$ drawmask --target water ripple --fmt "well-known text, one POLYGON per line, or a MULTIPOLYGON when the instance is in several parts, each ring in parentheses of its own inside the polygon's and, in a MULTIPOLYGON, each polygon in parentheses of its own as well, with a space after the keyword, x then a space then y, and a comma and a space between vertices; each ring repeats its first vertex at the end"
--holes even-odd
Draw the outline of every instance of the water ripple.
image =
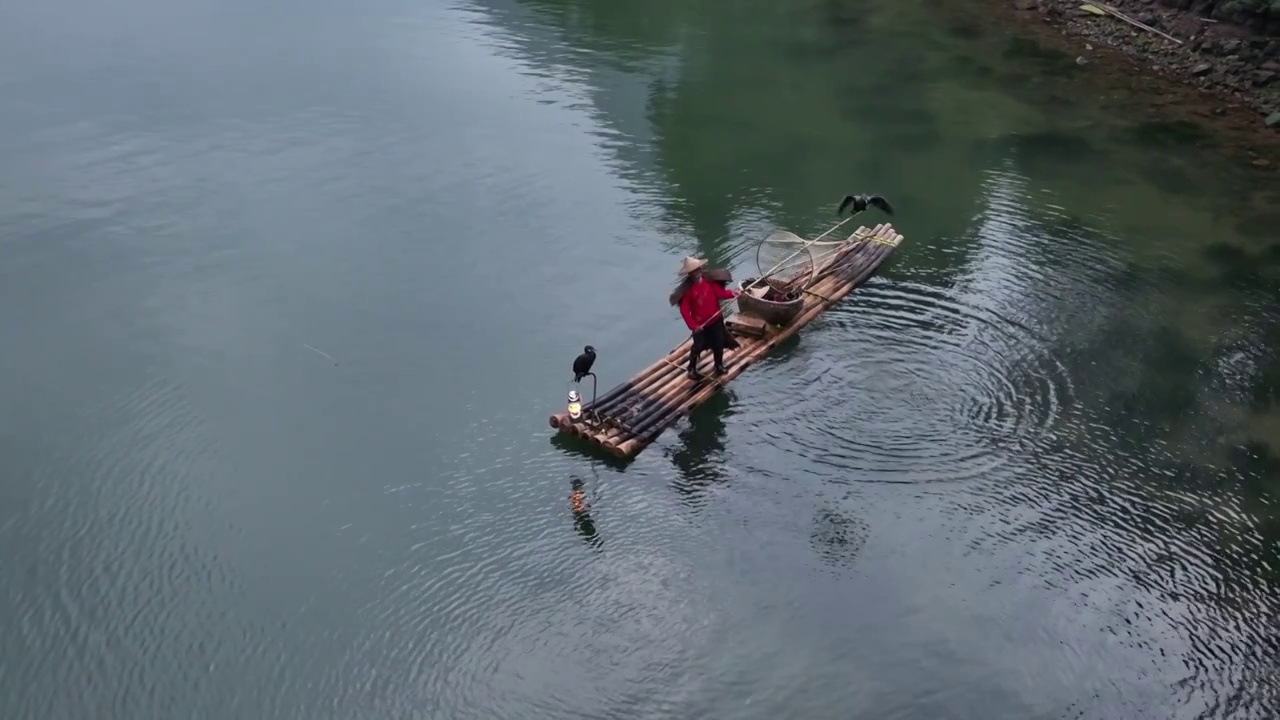
MULTIPOLYGON (((5 542, 30 548, 30 566, 11 585, 8 598, 16 620, 13 640, 28 648, 32 662, 0 671, 0 681, 20 682, 41 676, 80 686, 82 693, 31 694, 21 699, 31 716, 54 717, 94 714, 83 703, 104 703, 122 717, 144 705, 162 703, 177 683, 203 678, 229 640, 225 598, 236 585, 225 562, 203 545, 205 526, 199 514, 208 508, 197 487, 214 461, 217 449, 200 414, 194 409, 181 386, 160 375, 82 410, 84 419, 97 430, 72 447, 53 444, 32 456, 31 481, 43 489, 38 506, 32 503, 5 528, 5 542), (57 588, 47 595, 32 591, 43 584, 57 588)), ((241 661, 262 651, 263 647, 240 647, 241 661)))
POLYGON ((1025 325, 990 310, 965 305, 947 291, 908 281, 887 285, 874 285, 859 291, 859 300, 830 310, 823 331, 851 338, 847 354, 796 357, 797 374, 778 378, 752 405, 772 411, 757 414, 756 427, 771 437, 784 439, 819 462, 847 471, 850 479, 895 482, 957 481, 982 476, 1003 463, 1005 452, 1025 450, 1045 441, 1071 410, 1075 391, 1065 367, 1025 325))

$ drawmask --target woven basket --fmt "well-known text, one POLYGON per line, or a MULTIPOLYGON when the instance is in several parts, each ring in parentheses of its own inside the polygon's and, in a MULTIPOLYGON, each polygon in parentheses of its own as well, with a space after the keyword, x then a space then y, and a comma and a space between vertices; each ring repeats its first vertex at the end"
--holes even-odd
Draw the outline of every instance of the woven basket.
POLYGON ((757 317, 774 325, 782 326, 789 325, 803 310, 804 299, 801 293, 795 292, 785 295, 788 299, 784 301, 765 300, 749 293, 757 292, 766 285, 776 291, 783 292, 784 288, 782 283, 768 279, 749 290, 744 289, 757 279, 748 277, 739 283, 740 293, 737 298, 738 310, 745 315, 757 317))

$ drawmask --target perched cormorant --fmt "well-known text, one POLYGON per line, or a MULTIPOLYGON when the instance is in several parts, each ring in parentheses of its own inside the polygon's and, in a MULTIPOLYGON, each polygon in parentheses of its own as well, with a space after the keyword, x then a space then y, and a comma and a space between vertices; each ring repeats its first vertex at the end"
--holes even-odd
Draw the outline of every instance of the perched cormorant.
POLYGON ((894 214, 894 210, 887 200, 881 196, 875 195, 846 195, 840 204, 836 214, 839 215, 852 203, 854 213, 859 213, 865 211, 868 206, 875 207, 890 215, 894 214))
POLYGON ((578 382, 589 373, 596 357, 595 349, 589 345, 584 347, 584 352, 577 357, 573 362, 574 382, 578 382))

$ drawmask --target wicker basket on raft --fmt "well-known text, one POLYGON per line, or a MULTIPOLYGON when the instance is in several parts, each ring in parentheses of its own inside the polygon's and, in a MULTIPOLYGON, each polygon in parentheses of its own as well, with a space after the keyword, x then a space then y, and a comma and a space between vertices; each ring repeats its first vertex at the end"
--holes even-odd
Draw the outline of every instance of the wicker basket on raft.
POLYGON ((798 317, 803 308, 804 300, 802 292, 786 290, 789 283, 770 279, 757 283, 757 278, 748 277, 739 282, 740 293, 737 298, 738 310, 745 315, 755 317, 777 326, 785 326, 798 317))

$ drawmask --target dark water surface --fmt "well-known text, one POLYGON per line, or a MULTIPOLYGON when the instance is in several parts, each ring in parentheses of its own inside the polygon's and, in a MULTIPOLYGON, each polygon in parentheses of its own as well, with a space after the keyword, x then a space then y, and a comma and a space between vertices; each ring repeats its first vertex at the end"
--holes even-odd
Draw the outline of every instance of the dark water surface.
POLYGON ((53 0, 0 6, 0 718, 41 720, 211 718, 1265 718, 1280 708, 1280 515, 1280 205, 1272 178, 1216 159, 1214 134, 1117 98, 1072 59, 970 21, 964 7, 916 1, 446 0, 284 3, 53 0), (906 243, 883 274, 624 467, 552 438, 545 419, 562 406, 572 356, 591 342, 603 384, 619 382, 682 339, 681 322, 665 300, 681 256, 697 252, 748 273, 752 242, 777 226, 812 235, 830 223, 839 197, 877 190, 897 203, 906 243), (574 477, 584 480, 593 517, 575 521, 565 500, 574 477))

